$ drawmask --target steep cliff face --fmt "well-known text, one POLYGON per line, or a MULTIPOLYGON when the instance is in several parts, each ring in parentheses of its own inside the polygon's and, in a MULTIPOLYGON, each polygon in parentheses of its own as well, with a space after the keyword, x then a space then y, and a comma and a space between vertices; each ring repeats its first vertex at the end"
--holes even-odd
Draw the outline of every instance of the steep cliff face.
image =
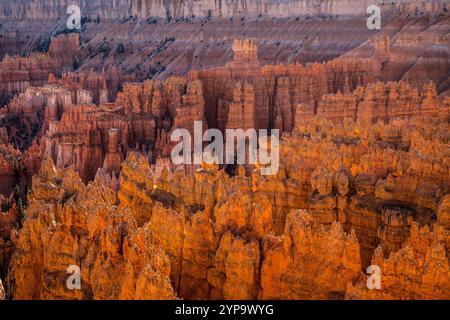
MULTIPOLYGON (((446 77, 448 70, 448 54, 444 47, 447 42, 448 26, 448 13, 442 9, 449 4, 445 1, 408 1, 383 3, 383 30, 369 30, 366 25, 368 1, 216 1, 140 1, 128 0, 119 2, 101 1, 79 1, 82 10, 83 24, 81 35, 83 42, 77 60, 72 64, 85 71, 93 68, 98 72, 112 65, 120 67, 141 81, 150 78, 164 79, 173 75, 183 76, 191 70, 222 66, 232 58, 232 43, 234 38, 253 38, 261 45, 259 56, 262 64, 327 61, 347 53, 353 57, 366 58, 377 55, 384 67, 381 72, 385 81, 398 81, 407 78, 419 87, 430 80, 436 82, 439 94, 449 89, 446 77), (390 39, 385 41, 373 39, 390 39), (193 9, 195 18, 191 15, 193 9)), ((53 1, 49 4, 40 1, 6 2, 0 9, 7 13, 1 18, 0 58, 7 53, 24 55, 37 49, 41 51, 47 47, 51 36, 63 32, 67 18, 66 10, 71 1, 53 1), (24 20, 19 26, 15 21, 17 17, 24 20)))
POLYGON ((373 31, 366 27, 368 1, 189 0, 185 1, 160 0, 76 1, 82 8, 83 26, 81 33, 49 38, 63 31, 69 1, 3 0, 0 9, 0 108, 0 153, 0 298, 38 299, 450 299, 450 153, 450 120, 448 34, 449 28, 448 1, 399 1, 383 5, 382 31, 373 31), (273 177, 260 174, 261 165, 174 165, 170 160, 172 131, 185 128, 193 135, 195 121, 203 121, 203 129, 280 129, 280 168, 273 177), (82 280, 81 291, 67 288, 68 266, 79 266, 82 280), (369 290, 367 266, 376 265, 381 272, 381 289, 369 290))
POLYGON ((370 38, 364 43, 344 54, 345 57, 359 58, 366 57, 371 57, 377 59, 382 65, 380 76, 381 80, 386 81, 397 81, 404 80, 414 87, 421 88, 431 80, 435 83, 439 93, 449 90, 448 75, 450 68, 450 57, 446 48, 448 41, 449 21, 448 16, 444 15, 432 18, 423 16, 416 17, 402 26, 398 23, 392 23, 385 27, 378 33, 370 38))
MULTIPOLYGON (((204 17, 210 16, 227 18, 239 15, 245 15, 256 16, 260 14, 264 14, 274 17, 288 17, 294 15, 302 15, 325 14, 364 15, 368 6, 373 3, 381 5, 382 1, 353 1, 349 0, 333 1, 302 1, 290 0, 286 1, 264 0, 245 0, 241 1, 235 0, 230 1, 220 0, 189 0, 185 1, 167 0, 128 0, 111 3, 105 0, 98 1, 95 5, 86 0, 76 1, 82 9, 94 15, 98 15, 103 19, 116 19, 135 15, 143 18, 154 17, 204 17)), ((13 16, 20 19, 40 19, 44 18, 57 19, 73 1, 59 1, 51 0, 44 6, 42 1, 17 2, 5 0, 0 8, 0 16, 13 16)), ((384 3, 384 10, 397 10, 403 12, 413 12, 417 8, 430 12, 440 11, 448 6, 447 2, 442 0, 426 1, 403 0, 391 3, 384 3)))

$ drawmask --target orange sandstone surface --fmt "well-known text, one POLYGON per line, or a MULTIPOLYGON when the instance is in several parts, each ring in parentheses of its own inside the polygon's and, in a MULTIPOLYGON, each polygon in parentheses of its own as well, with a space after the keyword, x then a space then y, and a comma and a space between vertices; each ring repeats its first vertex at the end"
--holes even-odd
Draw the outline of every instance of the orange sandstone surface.
POLYGON ((258 169, 249 177, 241 170, 233 177, 216 167, 203 166, 193 174, 163 169, 157 177, 143 154, 132 151, 122 164, 117 193, 95 180, 86 186, 72 167, 57 169, 51 160, 45 160, 38 175, 34 177, 22 229, 14 242, 15 250, 9 267, 14 298, 54 299, 158 298, 211 299, 359 299, 382 298, 387 299, 450 298, 448 198, 450 188, 448 154, 449 124, 438 117, 398 119, 387 123, 376 121, 367 133, 356 122, 348 121, 337 124, 320 117, 314 117, 283 137, 281 145, 281 169, 275 177, 260 176, 258 169), (82 272, 82 291, 70 291, 65 286, 67 265, 80 265, 82 272), (365 268, 371 263, 382 269, 382 289, 377 291, 367 290, 365 268))
MULTIPOLYGON (((40 28, 48 28, 67 2, 49 0, 51 11, 38 0, 25 7, 7 0, 0 7, 0 49, 0 82, 0 299, 450 299, 450 71, 448 2, 437 0, 424 5, 423 1, 386 5, 386 27, 377 33, 366 30, 364 13, 355 1, 342 1, 342 6, 309 7, 309 2, 287 1, 277 5, 267 0, 264 13, 256 0, 198 1, 199 6, 186 7, 184 2, 170 1, 122 1, 122 7, 100 0, 97 22, 87 21, 81 35, 74 33, 51 38, 46 53, 7 56, 7 52, 19 53, 20 32, 12 33, 14 18, 24 22, 16 28, 30 32, 30 40, 22 48, 31 50, 40 28), (280 129, 280 167, 274 176, 261 175, 261 165, 174 165, 169 159, 175 143, 169 140, 175 129, 186 129, 193 135, 195 121, 202 121, 204 129, 280 129), (67 288, 68 266, 81 268, 81 290, 67 288), (370 290, 369 265, 380 269, 380 288, 370 290), (312 10, 312 18, 300 15, 305 9, 312 10), (264 28, 274 31, 260 34, 264 28)), ((79 1, 84 11, 96 13, 88 1, 79 1)))
MULTIPOLYGON (((17 226, 17 209, 12 205, 2 212, 2 253, 8 260, 7 277, 11 296, 17 299, 277 299, 383 299, 450 298, 448 196, 450 190, 449 167, 449 99, 439 97, 432 82, 419 92, 405 83, 366 83, 361 79, 353 91, 346 80, 337 85, 320 79, 321 69, 334 73, 339 64, 349 65, 343 60, 305 69, 301 66, 285 69, 281 66, 271 71, 289 80, 304 75, 324 84, 320 97, 299 94, 296 108, 281 98, 273 106, 276 115, 288 109, 292 114, 284 118, 291 123, 292 130, 283 130, 280 152, 280 169, 275 176, 261 176, 258 169, 252 173, 240 166, 230 173, 219 167, 178 168, 161 161, 171 148, 167 137, 171 130, 205 118, 205 110, 227 98, 208 97, 206 76, 195 73, 188 80, 182 78, 126 84, 114 104, 70 104, 48 122, 48 131, 41 137, 45 147, 35 147, 42 152, 36 159, 45 159, 38 174, 33 175, 22 219, 17 226), (372 263, 382 269, 382 289, 375 291, 367 290, 365 270, 372 263), (70 264, 81 267, 82 289, 73 291, 66 288, 67 268, 70 264), (173 123, 169 114, 176 115, 173 123)), ((256 105, 247 109, 248 103, 264 97, 267 93, 244 88, 246 98, 236 101, 236 86, 229 88, 235 95, 229 102, 228 116, 218 118, 225 128, 247 126, 241 119, 254 119, 247 125, 264 127, 276 122, 284 129, 283 121, 257 119, 256 105), (253 117, 234 118, 232 105, 240 102, 253 117)), ((258 86, 258 77, 247 79, 246 87, 258 86)), ((21 153, 8 147, 4 159, 21 153)), ((46 89, 71 93, 60 86, 46 89)), ((232 64, 227 72, 234 78, 232 64)), ((49 114, 51 104, 43 109, 49 114)), ((220 106, 219 114, 228 109, 220 106)))

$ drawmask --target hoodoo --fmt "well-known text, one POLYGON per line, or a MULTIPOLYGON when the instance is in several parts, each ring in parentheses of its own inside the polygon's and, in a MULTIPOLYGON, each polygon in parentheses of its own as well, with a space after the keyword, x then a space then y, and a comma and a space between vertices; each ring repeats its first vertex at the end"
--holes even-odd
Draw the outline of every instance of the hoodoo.
POLYGON ((74 1, 58 0, 2 0, 0 6, 0 299, 28 300, 176 300, 170 315, 206 317, 221 313, 230 316, 245 314, 276 315, 281 305, 269 302, 210 305, 186 300, 391 300, 450 300, 450 108, 449 1, 402 0, 398 1, 214 0, 179 1, 171 0, 74 1), (370 29, 366 19, 379 19, 370 29), (368 6, 380 8, 368 15, 368 6))

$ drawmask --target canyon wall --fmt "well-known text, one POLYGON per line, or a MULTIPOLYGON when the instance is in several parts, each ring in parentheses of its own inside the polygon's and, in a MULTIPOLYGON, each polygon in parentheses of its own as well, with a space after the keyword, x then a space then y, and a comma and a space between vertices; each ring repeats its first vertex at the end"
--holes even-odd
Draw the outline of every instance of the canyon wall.
POLYGON ((125 81, 133 80, 133 76, 124 76, 116 67, 111 67, 106 72, 96 73, 92 71, 75 73, 65 73, 58 80, 53 73, 47 75, 48 80, 43 81, 46 85, 38 86, 29 86, 24 88, 23 92, 14 97, 4 108, 0 109, 0 126, 6 134, 7 141, 11 142, 17 147, 23 150, 27 149, 35 139, 39 140, 49 128, 51 122, 60 120, 63 114, 73 105, 91 103, 108 103, 111 99, 115 99, 119 90, 125 81))
MULTIPOLYGON (((105 16, 111 15, 111 19, 98 18, 94 12, 90 17, 84 10, 81 34, 82 43, 74 64, 78 71, 88 71, 92 69, 99 73, 113 65, 127 74, 133 74, 139 82, 148 79, 165 79, 171 76, 185 76, 189 71, 221 67, 233 59, 233 40, 251 38, 259 45, 258 55, 261 65, 287 64, 329 61, 341 56, 352 58, 377 58, 381 66, 382 81, 397 81, 404 80, 419 88, 431 80, 435 82, 439 95, 450 90, 448 81, 449 57, 445 46, 448 41, 449 26, 448 11, 422 13, 424 7, 431 9, 440 7, 429 3, 417 10, 408 10, 408 14, 383 12, 381 30, 369 30, 366 25, 367 15, 336 16, 317 13, 306 16, 296 16, 290 8, 287 18, 273 18, 266 15, 235 15, 222 19, 215 17, 166 19, 141 15, 134 16, 126 11, 131 8, 126 1, 115 2, 116 8, 110 8, 106 3, 102 11, 105 16)), ((46 52, 53 37, 66 31, 65 1, 54 3, 62 9, 59 20, 51 19, 55 11, 53 7, 36 1, 26 2, 17 5, 24 7, 34 6, 31 15, 36 13, 36 18, 25 18, 19 26, 12 17, 2 17, 0 24, 0 57, 4 57, 6 53, 26 55, 35 50, 46 52), (45 8, 49 8, 49 14, 45 13, 45 8)), ((169 2, 159 1, 147 6, 135 1, 138 11, 158 5, 176 7, 169 2)), ((290 3, 314 5, 316 1, 273 2, 274 6, 282 7, 290 3)), ((341 1, 322 1, 325 7, 342 6, 341 1)), ((176 2, 182 6, 188 2, 176 2)), ((96 10, 87 8, 88 13, 96 10)), ((355 6, 360 1, 353 1, 355 6)))
MULTIPOLYGON (((125 83, 115 102, 88 105, 92 100, 70 100, 58 109, 47 105, 40 112, 44 114, 42 136, 45 132, 46 155, 52 156, 58 168, 73 164, 85 182, 93 179, 98 169, 105 164, 110 168, 119 167, 121 160, 125 158, 128 150, 137 148, 147 153, 150 161, 155 162, 158 158, 170 156, 170 151, 174 143, 169 140, 170 133, 177 128, 184 128, 194 135, 194 121, 203 121, 205 127, 216 128, 220 130, 242 128, 270 129, 276 127, 283 132, 293 130, 297 104, 304 103, 314 107, 323 94, 354 90, 358 86, 372 82, 378 66, 371 61, 359 61, 339 60, 321 64, 315 64, 305 67, 298 65, 260 67, 257 58, 257 45, 251 41, 235 41, 233 47, 235 54, 234 60, 222 68, 193 72, 186 77, 171 77, 164 81, 158 80, 149 80, 142 83, 125 83), (112 131, 117 142, 109 143, 112 138, 112 131)), ((50 91, 69 90, 46 86, 50 91)), ((107 169, 105 173, 111 174, 115 170, 107 169)), ((66 75, 62 80, 63 85, 67 80, 66 75)))
POLYGON ((369 30, 366 25, 368 1, 158 0, 85 1, 4 0, 0 2, 0 197, 0 298, 29 299, 450 299, 450 106, 449 5, 448 1, 397 1, 383 6, 382 30, 369 30), (274 176, 261 175, 262 165, 174 165, 169 158, 174 145, 169 136, 176 128, 194 132, 194 121, 203 121, 203 129, 280 129, 280 168, 274 176), (74 2, 81 5, 84 25, 79 34, 65 35, 66 7, 74 2), (68 265, 81 267, 82 290, 68 290, 66 286, 68 265), (369 264, 381 268, 381 290, 371 290, 367 287, 369 264))
MULTIPOLYGON (((235 59, 222 68, 190 72, 187 77, 172 77, 165 80, 149 80, 142 83, 124 83, 114 103, 91 104, 93 100, 104 101, 112 92, 105 83, 105 78, 82 73, 65 75, 60 81, 52 80, 52 84, 39 89, 31 89, 11 102, 8 115, 20 113, 13 111, 15 106, 26 106, 38 90, 41 97, 46 97, 45 91, 54 99, 44 98, 36 108, 31 108, 29 122, 23 115, 18 123, 22 124, 22 129, 9 125, 9 132, 18 132, 27 137, 30 144, 33 130, 45 138, 45 154, 52 157, 58 168, 73 164, 85 182, 93 180, 99 168, 105 174, 110 175, 114 172, 117 180, 118 167, 130 149, 146 152, 151 163, 168 156, 174 143, 169 140, 171 132, 178 128, 188 129, 193 136, 193 121, 203 121, 205 128, 231 129, 244 128, 269 129, 276 128, 284 132, 291 132, 304 121, 316 115, 328 120, 341 123, 350 120, 364 125, 372 122, 427 114, 445 119, 449 105, 438 98, 435 86, 431 82, 420 92, 405 83, 372 84, 380 73, 380 67, 376 59, 360 60, 338 59, 325 63, 317 63, 306 66, 292 65, 260 66, 257 57, 257 48, 254 41, 234 41, 235 59)), ((368 136, 369 125, 362 129, 368 136)))
POLYGON ((398 81, 403 80, 419 89, 431 79, 435 83, 439 93, 447 92, 450 88, 450 84, 448 80, 448 75, 450 71, 450 56, 447 48, 449 40, 449 19, 445 15, 433 19, 433 23, 430 25, 430 17, 423 16, 412 23, 408 23, 402 27, 400 32, 397 31, 398 23, 394 22, 382 28, 379 33, 371 37, 364 43, 344 54, 342 58, 375 58, 381 63, 382 67, 380 73, 381 80, 386 81, 398 81), (443 33, 440 31, 447 30, 443 33))
POLYGON ((429 12, 439 12, 444 8, 448 8, 448 2, 443 0, 424 1, 412 0, 406 0, 391 2, 376 1, 332 0, 290 0, 286 1, 272 0, 225 0, 186 0, 182 1, 172 0, 126 0, 114 2, 103 0, 93 3, 87 0, 67 1, 57 1, 53 0, 44 2, 37 0, 25 2, 20 2, 9 0, 4 0, 0 6, 0 16, 10 16, 20 19, 57 19, 65 15, 66 8, 71 4, 78 4, 86 14, 98 15, 102 19, 118 19, 131 16, 136 16, 144 18, 155 17, 165 18, 190 17, 206 17, 210 16, 224 18, 235 17, 241 15, 257 16, 261 14, 277 18, 304 15, 316 15, 320 14, 337 15, 365 15, 368 6, 374 4, 379 5, 383 4, 383 9, 404 12, 413 12, 417 9, 429 12))
POLYGON ((379 68, 375 60, 365 61, 336 60, 326 63, 309 65, 305 67, 301 65, 281 65, 261 67, 257 55, 257 44, 252 40, 233 41, 234 59, 221 68, 190 72, 188 79, 199 79, 202 83, 204 92, 206 116, 209 127, 218 128, 222 131, 226 128, 253 128, 260 129, 276 127, 283 131, 290 131, 293 127, 292 119, 295 115, 297 104, 306 103, 315 106, 323 94, 354 90, 357 86, 361 86, 374 81, 379 68), (240 100, 243 113, 240 117, 234 106, 240 100), (247 112, 252 112, 251 123, 244 119, 247 112), (246 85, 246 88, 240 92, 238 86, 246 85))

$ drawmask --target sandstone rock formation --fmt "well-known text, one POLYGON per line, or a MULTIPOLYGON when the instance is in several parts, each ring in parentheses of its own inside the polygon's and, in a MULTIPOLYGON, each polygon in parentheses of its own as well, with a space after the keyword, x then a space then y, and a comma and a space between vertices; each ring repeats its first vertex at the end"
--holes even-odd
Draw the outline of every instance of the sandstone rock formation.
POLYGON ((10 145, 5 145, 1 144, 0 147, 1 152, 0 155, 0 183, 1 181, 0 188, 0 194, 8 196, 13 191, 14 185, 14 173, 15 165, 17 164, 17 160, 20 154, 20 152, 16 150, 10 145))
POLYGON ((15 95, 24 91, 29 86, 37 86, 46 84, 49 74, 61 74, 67 69, 72 69, 75 56, 78 52, 80 43, 80 39, 78 33, 72 33, 67 36, 63 35, 52 39, 48 53, 44 54, 38 53, 34 53, 26 57, 12 56, 14 57, 5 56, 0 63, 0 106, 4 105, 15 95))
POLYGON ((71 73, 63 74, 61 79, 57 79, 51 72, 48 76, 48 84, 36 87, 34 86, 27 87, 23 92, 15 97, 2 109, 0 109, 0 126, 14 145, 22 149, 29 148, 35 138, 40 138, 49 128, 51 122, 59 121, 63 113, 69 110, 72 105, 94 103, 107 103, 117 95, 118 90, 122 85, 124 81, 133 79, 132 77, 123 75, 118 69, 112 68, 100 74, 93 72, 78 73, 76 74, 71 73))
POLYGON ((58 167, 73 165, 80 173, 83 180, 88 181, 93 179, 99 168, 103 168, 104 173, 111 175, 114 171, 117 179, 118 170, 129 149, 137 149, 148 154, 148 158, 153 162, 157 157, 170 155, 170 146, 169 135, 173 118, 179 116, 173 125, 183 128, 193 128, 194 121, 203 119, 202 94, 200 83, 194 81, 189 83, 184 79, 172 78, 165 81, 147 81, 142 84, 134 83, 126 83, 113 104, 104 103, 99 106, 83 103, 76 105, 72 104, 68 110, 61 116, 60 121, 52 121, 45 137, 45 154, 52 157, 58 167))
MULTIPOLYGON (((9 264, 14 248, 14 243, 18 236, 21 225, 21 219, 22 215, 21 213, 22 207, 19 200, 17 205, 13 195, 7 199, 4 196, 0 195, 0 244, 0 281, 7 278, 9 264)), ((0 288, 0 294, 2 289, 0 288)))
POLYGON ((438 226, 432 231, 427 227, 422 228, 415 223, 411 228, 411 234, 405 242, 402 249, 390 255, 388 259, 383 259, 383 250, 379 247, 375 252, 371 264, 379 266, 382 271, 381 280, 381 290, 371 290, 367 289, 365 280, 355 286, 350 286, 346 294, 346 298, 353 299, 450 299, 450 286, 449 279, 450 268, 448 256, 448 250, 445 243, 448 239, 449 235, 444 233, 442 229, 438 226))
POLYGON ((45 161, 39 174, 33 182, 33 190, 29 196, 29 206, 26 211, 24 225, 11 264, 12 280, 15 288, 14 297, 18 299, 71 299, 92 298, 96 299, 117 298, 153 299, 158 298, 166 299, 174 296, 168 277, 171 268, 167 257, 163 251, 151 245, 151 232, 145 228, 138 228, 136 222, 129 211, 120 209, 114 206, 115 198, 113 193, 95 183, 88 186, 84 186, 72 167, 57 172, 51 161, 45 161), (69 290, 66 286, 66 270, 71 264, 81 267, 82 277, 82 290, 69 290), (17 271, 26 268, 27 272, 17 271))
MULTIPOLYGON (((404 82, 392 82, 384 83, 378 82, 365 87, 360 87, 351 93, 343 94, 340 92, 323 96, 317 108, 317 116, 325 118, 334 122, 343 122, 347 120, 355 121, 363 125, 381 120, 386 121, 396 118, 408 118, 413 116, 426 115, 437 116, 445 118, 448 114, 448 106, 444 103, 439 103, 436 88, 434 84, 430 83, 424 86, 421 94, 411 86, 404 82)), ((299 121, 305 115, 299 114, 299 121)))
POLYGON ((12 196, 10 198, 6 198, 0 194, 0 202, 1 210, 0 220, 1 224, 0 231, 0 238, 2 238, 4 242, 10 240, 14 240, 18 231, 19 226, 20 222, 20 212, 21 208, 17 208, 17 206, 12 196))
POLYGON ((448 36, 440 33, 440 29, 448 29, 448 24, 449 18, 445 15, 436 17, 431 24, 429 18, 422 15, 415 18, 412 24, 404 25, 402 29, 398 29, 393 25, 384 27, 376 35, 371 37, 364 43, 344 54, 343 57, 362 58, 371 58, 377 60, 381 63, 380 77, 384 82, 405 80, 412 86, 416 88, 421 88, 431 80, 435 83, 439 93, 446 93, 449 89, 448 74, 450 70, 449 67, 449 55, 445 48, 448 42, 448 36))
POLYGON ((314 224, 314 214, 306 211, 293 211, 287 217, 285 231, 281 237, 267 237, 263 243, 264 253, 264 260, 261 271, 262 275, 260 298, 265 299, 341 299, 345 295, 347 284, 359 278, 361 269, 358 239, 353 231, 350 236, 345 234, 339 222, 334 222, 328 230, 322 225, 314 224))
POLYGON ((64 87, 73 91, 77 90, 76 97, 77 97, 76 102, 81 103, 92 102, 96 104, 101 104, 115 101, 117 94, 124 83, 133 81, 135 77, 132 75, 124 75, 119 68, 110 65, 107 70, 103 70, 98 73, 91 70, 85 71, 63 73, 60 79, 58 79, 50 75, 49 83, 59 83, 64 87), (83 98, 86 94, 90 95, 89 101, 83 98))
POLYGON ((321 64, 313 64, 306 67, 299 65, 281 65, 260 67, 257 57, 257 46, 254 41, 244 40, 235 40, 233 44, 234 59, 222 68, 191 72, 188 77, 192 79, 198 79, 202 82, 204 94, 206 116, 209 127, 218 128, 222 130, 226 128, 253 128, 260 129, 276 127, 283 131, 291 131, 293 127, 293 120, 297 105, 301 103, 307 103, 314 107, 318 102, 322 95, 339 91, 352 90, 372 82, 378 66, 372 61, 361 61, 339 60, 321 64), (239 79, 246 79, 245 84, 239 79))
MULTIPOLYGON (((186 17, 206 17, 210 16, 227 18, 242 15, 256 16, 260 14, 266 14, 272 17, 288 17, 302 15, 314 15, 321 14, 338 15, 342 14, 349 15, 364 15, 368 6, 367 1, 361 1, 357 2, 349 0, 320 2, 316 1, 301 1, 291 0, 280 2, 272 0, 246 0, 240 1, 236 0, 228 1, 223 0, 215 1, 208 0, 179 2, 175 0, 162 1, 150 0, 126 0, 119 3, 110 3, 104 0, 100 1, 97 6, 86 0, 79 1, 81 9, 96 15, 99 15, 101 19, 115 19, 132 16, 136 16, 144 18, 155 17, 167 18, 186 17)), ((47 6, 42 6, 39 1, 26 5, 7 0, 3 5, 0 12, 0 16, 9 16, 8 12, 13 12, 13 16, 20 19, 44 18, 56 19, 65 13, 65 9, 70 5, 71 1, 59 1, 51 0, 47 6)), ((413 12, 417 8, 431 12, 439 12, 444 8, 448 8, 448 2, 441 0, 428 1, 414 0, 404 0, 391 3, 380 1, 371 1, 369 4, 384 5, 383 9, 387 11, 396 10, 403 12, 413 12)))
MULTIPOLYGON (((366 26, 368 1, 296 1, 246 0, 155 1, 151 0, 79 1, 83 13, 82 30, 66 35, 61 23, 65 20, 68 1, 6 0, 0 4, 0 232, 0 298, 31 299, 450 299, 450 98, 448 34, 449 26, 448 1, 399 1, 383 4, 382 30, 369 30, 366 26), (194 121, 202 121, 202 129, 279 129, 281 135, 279 170, 272 175, 261 174, 262 162, 250 165, 172 164, 170 154, 176 142, 169 139, 176 129, 185 129, 194 136, 194 121), (381 271, 381 289, 370 289, 369 265, 381 271), (70 290, 66 281, 78 267, 81 273, 81 290, 70 290)), ((261 144, 258 150, 272 149, 261 144)))
MULTIPOLYGON (((439 94, 449 90, 448 78, 448 55, 445 46, 448 41, 448 1, 407 1, 388 3, 384 2, 382 6, 383 15, 382 30, 369 30, 366 25, 367 1, 300 1, 268 2, 263 5, 261 1, 207 1, 181 2, 128 0, 116 5, 103 0, 94 6, 89 2, 80 1, 83 17, 82 45, 75 63, 79 70, 87 71, 93 68, 98 72, 112 65, 117 66, 136 77, 140 81, 150 78, 164 79, 172 75, 183 76, 191 70, 222 66, 232 58, 232 44, 234 38, 254 38, 262 46, 259 55, 262 64, 327 61, 345 54, 360 58, 373 58, 384 64, 380 75, 386 81, 409 80, 414 86, 421 87, 430 80, 436 83, 439 94), (155 27, 164 23, 164 28, 155 27)), ((42 4, 36 1, 18 6, 8 1, 0 8, 3 37, 0 37, 0 58, 3 51, 18 54, 47 47, 52 35, 64 32, 59 22, 67 18, 66 9, 70 2, 62 1, 42 4), (18 26, 17 19, 23 22, 18 26)))
POLYGON ((282 166, 277 176, 267 177, 259 176, 257 170, 250 178, 240 169, 238 175, 231 176, 216 167, 204 166, 193 173, 163 169, 156 177, 146 157, 132 152, 123 164, 116 199, 113 191, 101 186, 97 181, 85 187, 72 168, 56 170, 49 161, 44 162, 42 172, 33 184, 25 221, 11 265, 16 298, 143 298, 168 297, 212 299, 337 299, 350 298, 425 299, 446 298, 450 287, 444 279, 448 278, 448 251, 449 235, 445 219, 449 189, 447 151, 439 145, 448 139, 448 124, 431 113, 424 122, 416 118, 398 118, 387 123, 377 122, 370 127, 368 136, 364 136, 357 123, 350 121, 333 123, 316 116, 283 138, 281 152, 282 166), (47 212, 60 221, 49 235, 40 237, 39 249, 28 246, 32 230, 48 230, 35 224, 46 222, 44 214, 32 213, 48 201, 60 203, 47 212), (81 263, 86 290, 73 297, 64 290, 64 267, 73 262, 81 263), (63 231, 79 214, 79 208, 84 208, 87 222, 80 221, 78 236, 57 243, 67 243, 72 261, 49 258, 66 248, 54 245, 51 239, 69 236, 63 231), (136 239, 138 233, 143 235, 141 250, 156 250, 161 260, 142 260, 132 267, 126 265, 130 260, 128 238, 136 239), (365 287, 364 271, 370 263, 382 269, 382 291, 372 291, 365 287), (24 259, 38 259, 30 279, 23 278, 24 259), (147 275, 142 268, 146 264, 153 265, 153 271, 147 275), (396 186, 410 186, 411 190, 403 193, 396 186), (37 250, 43 250, 45 259, 35 257, 37 250), (101 206, 92 207, 99 199, 106 202, 101 206), (54 278, 47 275, 48 270, 56 270, 54 278), (392 266, 402 263, 404 272, 392 266), (392 183, 391 179, 402 179, 403 183, 392 183), (413 269, 409 264, 424 261, 413 269), (71 211, 74 218, 62 218, 71 211), (118 269, 123 270, 120 277, 114 274, 118 269), (62 210, 58 215, 50 210, 62 210))
POLYGON ((4 289, 2 285, 1 279, 0 281, 0 300, 4 300, 6 296, 4 289))

